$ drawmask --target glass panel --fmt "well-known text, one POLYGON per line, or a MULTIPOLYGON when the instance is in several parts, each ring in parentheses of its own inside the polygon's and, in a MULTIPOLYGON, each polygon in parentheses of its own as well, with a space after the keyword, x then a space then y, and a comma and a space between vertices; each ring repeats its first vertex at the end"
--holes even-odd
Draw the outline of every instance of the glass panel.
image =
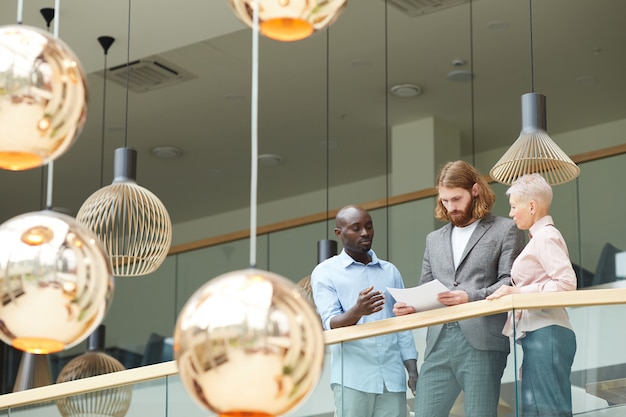
POLYGON ((413 287, 419 284, 421 276, 422 260, 425 248, 425 236, 436 227, 440 227, 444 224, 434 219, 435 198, 432 197, 417 201, 394 206, 389 208, 390 218, 389 242, 390 256, 389 261, 393 262, 399 270, 403 277, 405 287, 413 287))
MULTIPOLYGON (((623 180, 626 176, 626 155, 621 155, 581 165, 581 174, 578 181, 580 190, 580 251, 581 265, 586 271, 591 285, 621 285, 622 282, 615 283, 616 280, 623 280, 626 273, 622 272, 619 275, 616 263, 616 255, 626 251, 626 229, 623 221, 626 204, 626 195, 623 191, 624 187, 623 180)), ((578 247, 571 245, 570 253, 575 252, 578 247)))
MULTIPOLYGON (((621 318, 626 312, 626 305, 600 306, 566 308, 576 339, 576 348, 570 377, 573 414, 581 416, 621 416, 626 410, 626 357, 621 347, 625 341, 621 332, 616 333, 614 329, 619 327, 621 318)), ((526 374, 522 368, 524 357, 524 349, 532 349, 517 344, 515 348, 515 360, 521 371, 521 381, 517 380, 518 385, 517 390, 519 398, 524 398, 521 393, 524 375, 530 380, 530 364, 523 366, 528 368, 526 374)), ((548 354, 556 351, 542 344, 549 343, 551 335, 541 334, 533 353, 548 354)), ((556 350, 563 356, 572 345, 560 339, 555 341, 556 350)), ((527 332, 524 343, 531 344, 530 335, 546 328, 541 328, 532 332, 527 332)), ((544 357, 547 361, 540 368, 549 372, 551 357, 544 357)), ((560 337, 567 337, 561 332, 564 328, 560 327, 560 337)), ((554 387, 552 378, 549 386, 554 387)))
POLYGON ((269 243, 270 253, 268 265, 271 271, 280 275, 296 283, 309 275, 317 263, 317 249, 316 245, 318 240, 326 238, 325 231, 325 223, 321 222, 269 234, 269 243))

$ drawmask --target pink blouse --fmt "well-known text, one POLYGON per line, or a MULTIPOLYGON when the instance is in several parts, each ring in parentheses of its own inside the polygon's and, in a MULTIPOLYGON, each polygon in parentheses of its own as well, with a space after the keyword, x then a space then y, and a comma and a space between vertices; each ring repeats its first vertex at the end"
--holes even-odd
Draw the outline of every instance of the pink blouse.
MULTIPOLYGON (((512 285, 520 289, 520 293, 534 293, 576 290, 577 284, 576 276, 570 260, 566 244, 560 232, 554 226, 552 217, 548 215, 541 218, 529 229, 531 239, 513 263, 511 273, 512 285)), ((558 325, 572 329, 567 312, 564 308, 520 310, 514 312, 516 340, 522 338, 527 331, 533 331, 551 325, 558 325)), ((513 316, 511 312, 502 333, 508 336, 513 336, 513 316)))

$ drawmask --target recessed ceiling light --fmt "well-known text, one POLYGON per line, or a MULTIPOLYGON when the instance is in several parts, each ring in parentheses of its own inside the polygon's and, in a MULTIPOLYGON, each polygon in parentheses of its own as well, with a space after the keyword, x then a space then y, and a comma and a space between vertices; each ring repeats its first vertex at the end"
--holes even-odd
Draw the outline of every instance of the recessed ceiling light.
POLYGON ((418 86, 413 84, 399 84, 391 87, 390 92, 395 96, 403 98, 409 98, 418 96, 422 93, 422 89, 418 86))
POLYGON ((448 72, 447 77, 448 80, 458 82, 466 82, 471 80, 472 78, 472 72, 467 70, 456 70, 448 72))
POLYGON ((282 159, 283 158, 278 155, 272 154, 260 154, 259 156, 258 154, 258 159, 259 165, 270 167, 276 166, 282 163, 282 159))
POLYGON ((507 22, 503 21, 493 21, 488 23, 487 27, 491 30, 496 31, 505 31, 509 29, 511 25, 507 22))
POLYGON ((355 59, 351 61, 351 66, 355 68, 368 68, 371 66, 371 62, 369 60, 361 59, 355 59))
POLYGON ((182 152, 179 148, 172 146, 160 146, 152 149, 153 155, 159 158, 164 159, 173 159, 181 156, 182 152))
POLYGON ((588 75, 583 75, 585 76, 580 76, 575 79, 576 84, 584 86, 588 86, 595 85, 597 82, 596 78, 592 76, 588 75))

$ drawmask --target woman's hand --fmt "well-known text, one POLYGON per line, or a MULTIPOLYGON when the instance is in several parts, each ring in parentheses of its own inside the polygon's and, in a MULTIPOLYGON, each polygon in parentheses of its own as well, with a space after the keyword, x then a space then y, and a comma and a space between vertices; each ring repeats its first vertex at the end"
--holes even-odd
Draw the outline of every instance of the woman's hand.
POLYGON ((486 297, 487 300, 491 300, 500 298, 506 295, 512 294, 516 294, 520 293, 520 289, 516 287, 505 285, 503 285, 490 295, 486 297))

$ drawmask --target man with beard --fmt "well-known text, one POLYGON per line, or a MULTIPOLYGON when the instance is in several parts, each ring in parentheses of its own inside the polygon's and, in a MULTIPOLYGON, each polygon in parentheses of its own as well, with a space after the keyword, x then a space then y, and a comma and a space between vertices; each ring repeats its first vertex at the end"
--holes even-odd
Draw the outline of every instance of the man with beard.
MULTIPOLYGON (((393 317, 393 307, 386 300, 391 300, 386 287, 404 288, 403 280, 397 268, 389 262, 378 259, 371 247, 374 235, 373 223, 370 214, 361 207, 351 205, 340 209, 336 216, 335 234, 342 241, 343 249, 340 254, 327 259, 316 266, 311 275, 311 285, 314 300, 325 330, 370 322, 393 317)), ((412 332, 406 331, 331 345, 331 385, 334 395, 337 417, 405 417, 407 412, 406 401, 407 384, 414 394, 417 378, 417 354, 412 332)))
MULTIPOLYGON (((448 162, 441 170, 436 181, 438 196, 435 218, 450 222, 427 236, 421 279, 421 284, 437 279, 450 290, 438 295, 438 301, 448 306, 484 299, 503 285, 510 285, 510 271, 514 260, 524 247, 524 236, 510 219, 492 215, 490 211, 495 201, 495 195, 488 184, 475 168, 463 161, 448 162)), ((500 332, 508 315, 499 314, 429 327, 427 334, 427 345, 415 396, 415 417, 447 417, 460 391, 464 392, 464 416, 469 417, 496 417, 502 375, 506 364, 510 341, 500 332)), ((415 312, 414 308, 397 302, 394 306, 394 314, 401 315, 415 312)))

